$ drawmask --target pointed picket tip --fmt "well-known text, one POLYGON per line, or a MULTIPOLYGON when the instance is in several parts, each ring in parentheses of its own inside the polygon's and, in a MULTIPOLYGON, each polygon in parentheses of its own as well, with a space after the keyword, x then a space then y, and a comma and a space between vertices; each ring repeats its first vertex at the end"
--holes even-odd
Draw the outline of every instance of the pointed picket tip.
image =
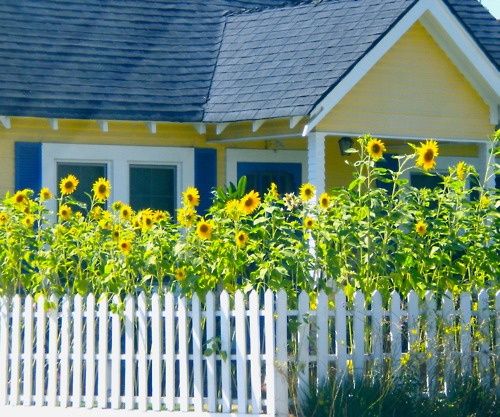
POLYGON ((309 303, 309 296, 307 292, 303 291, 299 294, 299 305, 302 304, 309 303))
POLYGON ((318 295, 318 308, 323 305, 328 306, 328 296, 325 291, 322 290, 318 295))
POLYGON ((485 298, 487 299, 489 295, 489 293, 488 289, 484 288, 482 289, 481 290, 478 295, 478 298, 485 298))
POLYGON ((214 292, 210 291, 206 293, 205 298, 205 304, 213 306, 215 302, 214 292))
MULTIPOLYGON (((86 298, 87 298, 87 303, 90 302, 95 302, 95 295, 93 293, 89 293, 86 298)), ((66 295, 62 298, 65 299, 67 298, 67 295, 66 295)))
POLYGON ((360 290, 356 290, 354 294, 354 303, 359 305, 362 304, 364 305, 365 298, 363 292, 360 290))
POLYGON ((257 291, 253 290, 249 292, 248 298, 250 303, 253 304, 253 303, 258 305, 259 303, 259 294, 257 291))
MULTIPOLYGON (((287 298, 287 294, 285 290, 284 289, 280 289, 279 291, 278 289, 277 295, 278 299, 287 298)), ((500 291, 497 293, 500 294, 500 291)))
POLYGON ((194 304, 196 303, 198 306, 200 303, 200 299, 197 293, 194 293, 192 297, 191 298, 191 303, 194 304))
POLYGON ((225 290, 223 290, 220 294, 220 299, 223 300, 223 299, 226 300, 226 299, 229 300, 229 293, 225 290))

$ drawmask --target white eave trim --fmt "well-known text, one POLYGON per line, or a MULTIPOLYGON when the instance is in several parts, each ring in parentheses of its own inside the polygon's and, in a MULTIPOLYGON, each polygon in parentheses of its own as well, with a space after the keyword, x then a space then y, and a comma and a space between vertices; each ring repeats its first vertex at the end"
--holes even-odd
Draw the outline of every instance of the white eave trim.
MULTIPOLYGON (((421 19, 422 23, 434 37, 428 27, 435 26, 440 31, 447 34, 447 43, 455 44, 451 47, 461 54, 464 62, 460 63, 455 60, 455 64, 462 65, 466 63, 469 68, 467 76, 478 80, 474 84, 485 101, 492 107, 496 107, 500 102, 500 77, 499 73, 493 64, 444 3, 440 0, 420 0, 399 21, 358 63, 320 103, 316 105, 310 114, 315 114, 304 128, 303 137, 307 135, 340 101, 408 30, 417 20, 421 19)), ((492 110, 491 120, 495 115, 492 110)))
POLYGON ((300 122, 304 116, 294 116, 290 118, 290 120, 289 125, 290 129, 294 129, 300 122))
POLYGON ((203 135, 206 134, 206 125, 203 123, 194 123, 193 126, 196 131, 199 135, 203 135))
POLYGON ((152 121, 148 121, 147 123, 146 121, 146 125, 148 129, 151 134, 156 134, 157 132, 157 126, 156 122, 152 121))
POLYGON ((58 119, 56 118, 48 118, 49 124, 52 130, 59 130, 59 128, 58 119))
POLYGON ((230 123, 217 123, 216 126, 216 135, 220 135, 226 129, 229 124, 230 123))
POLYGON ((6 116, 0 116, 0 122, 6 130, 7 129, 11 129, 11 122, 10 117, 6 116))
POLYGON ((107 120, 101 120, 97 122, 101 131, 106 133, 107 132, 109 131, 109 125, 107 120))

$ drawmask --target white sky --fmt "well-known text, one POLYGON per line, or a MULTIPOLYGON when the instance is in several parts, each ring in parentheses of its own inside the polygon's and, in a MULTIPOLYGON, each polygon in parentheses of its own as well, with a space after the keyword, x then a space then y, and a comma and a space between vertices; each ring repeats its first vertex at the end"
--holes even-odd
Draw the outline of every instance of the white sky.
POLYGON ((481 0, 481 3, 487 8, 488 8, 495 18, 500 19, 500 0, 481 0))

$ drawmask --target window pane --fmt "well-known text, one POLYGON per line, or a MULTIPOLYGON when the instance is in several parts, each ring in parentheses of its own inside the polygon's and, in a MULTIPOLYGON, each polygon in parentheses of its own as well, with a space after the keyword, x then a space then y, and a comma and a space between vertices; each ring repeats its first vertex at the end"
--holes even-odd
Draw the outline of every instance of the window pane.
MULTIPOLYGON (((57 177, 58 195, 60 195, 59 184, 61 179, 69 175, 74 175, 79 180, 79 184, 76 190, 71 196, 76 200, 85 203, 88 207, 90 204, 90 198, 84 193, 92 194, 92 185, 98 178, 102 177, 106 178, 107 174, 107 169, 106 164, 66 163, 57 163, 57 177)), ((73 210, 77 210, 77 207, 73 207, 73 210)))
POLYGON ((171 215, 175 215, 176 177, 176 166, 158 166, 130 165, 130 204, 134 210, 139 210, 147 208, 162 210, 167 210, 171 215))

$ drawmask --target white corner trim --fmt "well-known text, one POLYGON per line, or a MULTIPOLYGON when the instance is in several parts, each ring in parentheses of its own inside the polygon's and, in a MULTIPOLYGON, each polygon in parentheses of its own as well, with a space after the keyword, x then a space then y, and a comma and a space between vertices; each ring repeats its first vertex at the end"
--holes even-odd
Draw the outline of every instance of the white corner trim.
POLYGON ((294 116, 290 118, 290 122, 289 123, 290 129, 294 129, 300 122, 304 116, 294 116))
MULTIPOLYGON (((110 201, 120 200, 126 203, 130 202, 129 189, 129 167, 134 164, 155 165, 168 165, 177 167, 176 182, 176 206, 181 207, 181 191, 190 186, 194 185, 194 148, 182 147, 123 146, 119 145, 96 145, 76 144, 42 143, 42 186, 48 187, 55 192, 58 186, 57 181, 57 162, 90 163, 101 163, 107 166, 107 176, 112 186, 110 201)), ((48 208, 54 211, 56 207, 54 201, 48 208)))
POLYGON ((216 124, 216 135, 220 135, 227 127, 229 123, 220 123, 216 124))
POLYGON ((303 137, 307 135, 339 102, 408 30, 414 23, 426 14, 422 20, 424 25, 429 25, 429 15, 449 37, 466 59, 468 64, 481 79, 480 83, 484 85, 493 101, 500 102, 500 76, 495 67, 473 39, 464 29, 461 24, 441 0, 419 0, 399 21, 358 63, 340 82, 310 113, 313 114, 322 107, 321 111, 311 118, 309 124, 304 128, 303 137))
POLYGON ((98 120, 98 124, 101 131, 106 133, 107 132, 109 131, 109 126, 108 121, 104 120, 100 120, 99 122, 98 120))
POLYGON ((256 120, 252 122, 252 132, 257 132, 262 126, 266 120, 256 120))
POLYGON ((157 132, 157 126, 156 122, 150 121, 145 123, 148 129, 151 134, 156 134, 157 132))
POLYGON ((298 163, 302 164, 302 182, 307 178, 307 151, 303 150, 263 150, 232 148, 228 148, 226 151, 226 183, 231 182, 235 184, 237 183, 237 166, 238 162, 253 162, 258 163, 262 162, 267 163, 298 163))
POLYGON ((206 125, 203 123, 194 123, 193 126, 195 130, 196 130, 199 135, 204 135, 206 132, 206 125))
POLYGON ((51 118, 47 120, 49 120, 49 124, 52 130, 59 130, 58 118, 51 118))
POLYGON ((11 122, 10 117, 6 116, 0 116, 0 122, 4 127, 6 129, 11 129, 11 122))

